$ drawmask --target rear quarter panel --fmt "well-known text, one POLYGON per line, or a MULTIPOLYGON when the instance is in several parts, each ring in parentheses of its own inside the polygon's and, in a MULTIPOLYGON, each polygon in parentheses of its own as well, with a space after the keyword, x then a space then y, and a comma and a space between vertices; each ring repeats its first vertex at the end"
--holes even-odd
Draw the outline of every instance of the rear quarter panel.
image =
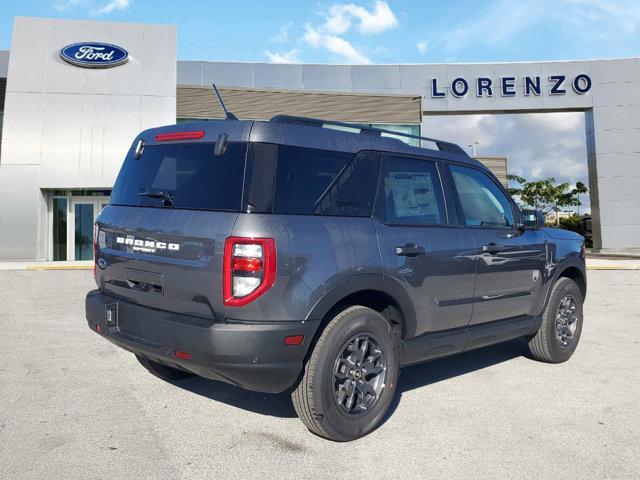
POLYGON ((240 236, 274 238, 277 251, 277 279, 273 287, 257 300, 243 307, 226 307, 226 317, 241 320, 299 321, 307 319, 315 304, 342 282, 357 276, 379 279, 380 289, 382 280, 380 255, 371 218, 348 218, 324 216, 240 214, 233 230, 233 235, 240 236))

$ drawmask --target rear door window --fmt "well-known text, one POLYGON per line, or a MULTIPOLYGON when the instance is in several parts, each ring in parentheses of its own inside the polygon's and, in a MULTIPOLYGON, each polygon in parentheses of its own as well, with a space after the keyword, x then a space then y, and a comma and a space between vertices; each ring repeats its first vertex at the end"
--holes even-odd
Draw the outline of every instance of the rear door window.
POLYGON ((376 208, 378 215, 383 222, 393 225, 435 225, 447 223, 446 211, 442 187, 436 163, 432 161, 419 159, 395 156, 389 156, 384 161, 376 208))
POLYGON ((141 157, 136 160, 131 151, 125 161, 111 194, 111 204, 118 205, 195 209, 240 211, 242 203, 242 191, 247 147, 245 143, 229 143, 223 155, 215 157, 213 143, 183 143, 146 146, 141 157))

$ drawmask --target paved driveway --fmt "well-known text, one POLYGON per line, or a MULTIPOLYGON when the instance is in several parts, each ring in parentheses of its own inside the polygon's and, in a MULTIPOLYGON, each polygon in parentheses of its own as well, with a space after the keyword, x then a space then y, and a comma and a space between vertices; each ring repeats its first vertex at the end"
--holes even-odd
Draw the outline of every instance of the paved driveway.
POLYGON ((350 444, 329 443, 310 434, 295 417, 288 395, 264 395, 197 378, 171 385, 148 374, 131 355, 117 348, 87 329, 83 308, 84 295, 94 284, 89 271, 4 271, 0 276, 0 478, 130 478, 134 479, 229 478, 238 479, 329 478, 336 479, 439 478, 536 478, 639 478, 640 470, 640 271, 589 271, 589 291, 582 342, 573 358, 564 365, 547 365, 528 359, 524 342, 516 341, 402 370, 398 396, 387 421, 371 435, 350 444))

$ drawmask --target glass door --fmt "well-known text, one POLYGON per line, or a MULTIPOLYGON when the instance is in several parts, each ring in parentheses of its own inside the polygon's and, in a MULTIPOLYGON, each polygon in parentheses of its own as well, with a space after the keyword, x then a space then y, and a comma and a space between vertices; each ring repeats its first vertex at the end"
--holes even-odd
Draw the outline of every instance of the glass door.
POLYGON ((79 261, 82 260, 93 260, 93 228, 95 212, 95 202, 73 201, 74 230, 73 247, 73 260, 79 261))
POLYGON ((69 218, 67 222, 67 257, 69 260, 84 261, 93 259, 93 226, 100 212, 109 202, 109 197, 71 197, 69 213, 69 218))

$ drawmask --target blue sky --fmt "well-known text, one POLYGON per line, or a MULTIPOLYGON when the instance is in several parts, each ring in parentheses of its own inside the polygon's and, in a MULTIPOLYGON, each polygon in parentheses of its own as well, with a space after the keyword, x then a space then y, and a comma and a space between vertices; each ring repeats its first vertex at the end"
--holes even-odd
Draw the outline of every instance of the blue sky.
MULTIPOLYGON (((297 62, 320 63, 429 63, 555 60, 632 57, 640 56, 640 0, 451 0, 447 1, 373 0, 286 1, 102 0, 33 0, 0 2, 0 49, 9 49, 14 15, 176 24, 178 28, 178 60, 297 62)), ((552 177, 573 184, 577 181, 587 182, 584 113, 563 112, 559 113, 507 115, 471 115, 432 117, 425 120, 423 134, 454 141, 464 146, 479 140, 479 154, 508 156, 509 171, 533 179, 552 177)), ((585 196, 581 212, 589 211, 589 199, 585 196)))
POLYGON ((640 0, 593 0, 483 1, 477 0, 441 1, 377 0, 331 1, 184 1, 112 0, 37 0, 15 2, 5 1, 0 4, 0 49, 9 49, 11 39, 12 19, 15 15, 97 19, 134 22, 169 23, 178 25, 178 58, 185 60, 283 61, 327 63, 416 63, 548 60, 621 57, 638 55, 640 48, 640 0))

